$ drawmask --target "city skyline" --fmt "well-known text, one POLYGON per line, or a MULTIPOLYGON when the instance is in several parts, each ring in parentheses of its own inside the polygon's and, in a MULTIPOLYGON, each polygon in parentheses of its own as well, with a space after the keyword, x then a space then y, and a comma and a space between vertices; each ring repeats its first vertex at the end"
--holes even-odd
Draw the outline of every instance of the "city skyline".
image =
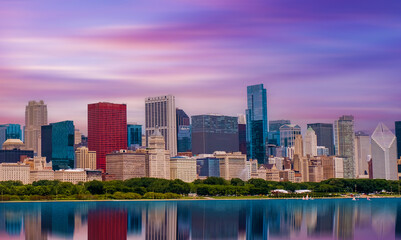
POLYGON ((69 1, 61 5, 46 0, 38 2, 11 1, 3 2, 0 11, 0 91, 1 101, 0 124, 15 123, 24 125, 24 108, 28 101, 43 99, 48 108, 48 123, 72 120, 78 129, 87 134, 86 104, 101 102, 127 103, 128 121, 145 125, 145 97, 171 94, 176 97, 176 105, 191 116, 212 113, 234 116, 246 113, 246 86, 263 83, 267 90, 269 115, 269 120, 288 119, 306 130, 306 123, 332 123, 341 115, 353 115, 355 119, 355 130, 364 130, 371 134, 379 122, 383 122, 394 131, 394 122, 401 119, 400 95, 396 86, 400 84, 400 43, 399 8, 401 3, 395 0, 382 3, 355 0, 344 3, 340 1, 329 3, 313 0, 301 3, 297 1, 265 1, 257 0, 243 4, 239 1, 192 1, 170 0, 164 9, 154 8, 158 1, 114 4, 103 2, 96 4, 92 2, 69 1))

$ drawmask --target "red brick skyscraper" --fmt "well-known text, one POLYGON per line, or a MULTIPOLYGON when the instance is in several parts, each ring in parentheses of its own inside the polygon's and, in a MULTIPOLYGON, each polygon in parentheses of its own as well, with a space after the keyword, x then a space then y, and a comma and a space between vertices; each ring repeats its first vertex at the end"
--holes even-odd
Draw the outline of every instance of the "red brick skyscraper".
POLYGON ((90 151, 96 151, 96 168, 106 170, 106 160, 105 155, 113 151, 127 148, 127 121, 126 104, 117 104, 100 102, 102 103, 88 104, 88 147, 90 151))

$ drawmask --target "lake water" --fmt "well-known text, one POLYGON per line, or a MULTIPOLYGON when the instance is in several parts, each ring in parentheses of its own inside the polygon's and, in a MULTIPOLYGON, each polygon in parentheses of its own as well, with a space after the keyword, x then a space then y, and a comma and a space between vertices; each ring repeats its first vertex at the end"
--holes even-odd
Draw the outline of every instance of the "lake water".
POLYGON ((238 239, 394 239, 401 238, 401 199, 373 199, 369 201, 363 199, 356 201, 349 199, 331 199, 327 200, 211 200, 189 201, 121 201, 99 202, 66 202, 0 203, 0 239, 104 239, 238 239))

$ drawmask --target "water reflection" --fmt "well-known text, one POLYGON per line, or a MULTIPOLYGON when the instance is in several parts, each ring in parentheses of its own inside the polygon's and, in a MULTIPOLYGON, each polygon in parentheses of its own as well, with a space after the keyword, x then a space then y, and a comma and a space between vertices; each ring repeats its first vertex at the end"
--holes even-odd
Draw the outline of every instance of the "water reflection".
POLYGON ((380 199, 352 201, 348 199, 341 200, 315 200, 311 201, 293 200, 213 201, 178 201, 126 202, 122 201, 108 202, 9 203, 0 203, 0 239, 100 239, 250 239, 401 239, 401 199, 380 199))

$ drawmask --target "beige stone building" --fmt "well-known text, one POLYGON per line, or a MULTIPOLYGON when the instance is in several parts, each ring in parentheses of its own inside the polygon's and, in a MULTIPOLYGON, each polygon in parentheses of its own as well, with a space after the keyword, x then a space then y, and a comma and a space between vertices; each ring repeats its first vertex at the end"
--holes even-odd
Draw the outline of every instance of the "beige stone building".
POLYGON ((22 163, 1 163, 0 166, 0 181, 20 181, 24 184, 29 184, 30 182, 30 166, 22 163))
POLYGON ((300 156, 304 156, 304 152, 303 139, 301 134, 295 136, 294 147, 294 155, 298 154, 296 155, 300 156))
POLYGON ((87 181, 87 177, 86 173, 84 169, 70 169, 64 170, 65 169, 61 170, 54 171, 54 180, 58 180, 62 182, 70 182, 74 184, 76 184, 80 182, 85 182, 87 181))
POLYGON ((47 118, 47 105, 45 105, 43 100, 38 102, 34 101, 30 101, 26 107, 25 114, 25 133, 24 135, 26 148, 32 150, 40 156, 40 152, 41 130, 41 126, 48 125, 47 118))
POLYGON ((279 172, 281 172, 277 169, 276 165, 272 164, 263 164, 265 165, 261 165, 265 168, 266 172, 266 181, 274 181, 279 182, 280 180, 279 172))
POLYGON ((107 180, 127 180, 133 178, 137 178, 146 177, 146 153, 138 153, 133 151, 127 150, 121 150, 106 155, 106 166, 107 180))
POLYGON ((308 182, 310 181, 309 172, 309 159, 306 157, 301 157, 300 160, 300 172, 302 176, 302 182, 308 182))
POLYGON ((176 157, 170 158, 170 175, 171 179, 179 179, 185 182, 192 182, 197 179, 197 175, 196 166, 197 168, 196 159, 194 158, 188 157, 184 157, 180 156, 182 157, 176 157))
POLYGON ((279 171, 279 175, 280 181, 291 182, 295 182, 295 173, 294 171, 289 169, 286 169, 282 171, 279 171))
POLYGON ((147 177, 159 178, 170 179, 170 151, 165 149, 165 138, 161 134, 157 128, 153 135, 149 136, 148 141, 148 157, 146 163, 147 177))
POLYGON ((227 153, 223 151, 218 151, 213 154, 215 158, 218 158, 220 163, 220 177, 221 177, 227 180, 231 180, 233 178, 239 178, 245 181, 247 181, 249 176, 249 164, 247 168, 247 166, 246 161, 247 163, 247 159, 246 155, 241 153, 242 152, 227 153))
POLYGON ((88 151, 90 150, 86 147, 79 147, 75 152, 75 156, 76 168, 91 169, 93 170, 96 169, 96 151, 88 151))
POLYGON ((15 150, 13 149, 25 150, 25 144, 19 139, 8 139, 3 143, 2 150, 15 150))
POLYGON ((323 181, 323 170, 322 161, 320 160, 314 159, 310 161, 309 170, 309 182, 319 182, 323 181))
POLYGON ((45 157, 36 157, 32 158, 28 158, 24 160, 24 164, 26 164, 30 166, 30 183, 32 183, 36 181, 45 180, 54 180, 54 172, 52 169, 51 163, 47 163, 45 157))

